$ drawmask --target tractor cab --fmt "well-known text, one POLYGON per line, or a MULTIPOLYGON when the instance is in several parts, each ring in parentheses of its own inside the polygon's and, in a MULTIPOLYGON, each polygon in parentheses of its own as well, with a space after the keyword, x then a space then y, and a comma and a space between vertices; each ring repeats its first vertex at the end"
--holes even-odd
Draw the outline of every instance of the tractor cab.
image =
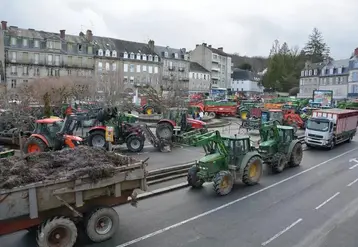
POLYGON ((268 154, 272 155, 278 152, 279 151, 284 152, 286 151, 293 140, 296 139, 295 136, 294 128, 290 126, 274 125, 264 125, 260 130, 260 137, 261 141, 259 147, 259 153, 264 154, 268 154))
POLYGON ((282 110, 278 109, 268 109, 270 110, 262 111, 261 116, 261 121, 263 124, 265 123, 272 122, 270 123, 281 124, 283 121, 284 117, 284 113, 282 110))
POLYGON ((60 132, 64 124, 64 120, 60 118, 57 118, 53 117, 55 118, 50 118, 40 119, 35 121, 35 128, 33 132, 33 134, 41 135, 44 138, 48 141, 50 147, 55 146, 56 133, 60 132))
POLYGON ((227 151, 228 151, 229 165, 238 166, 242 160, 245 155, 246 154, 251 151, 252 151, 252 149, 249 136, 222 136, 223 142, 227 151))

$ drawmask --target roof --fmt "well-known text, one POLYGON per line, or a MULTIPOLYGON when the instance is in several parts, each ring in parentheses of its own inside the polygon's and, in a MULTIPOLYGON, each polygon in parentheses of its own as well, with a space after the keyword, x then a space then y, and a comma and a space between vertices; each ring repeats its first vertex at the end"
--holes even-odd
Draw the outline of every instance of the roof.
POLYGON ((277 125, 277 128, 281 129, 290 130, 295 129, 291 126, 277 125))
POLYGON ((206 73, 210 73, 210 71, 206 70, 204 67, 199 64, 195 62, 190 62, 190 71, 193 72, 199 72, 206 73))
POLYGON ((339 68, 340 67, 348 67, 349 65, 349 63, 350 59, 342 59, 340 60, 334 60, 329 62, 326 66, 329 67, 339 68))
POLYGON ((169 57, 168 58, 172 59, 176 59, 174 56, 175 53, 179 54, 177 59, 182 59, 180 60, 184 59, 184 54, 185 56, 186 49, 182 49, 172 48, 168 46, 164 47, 165 46, 155 46, 154 49, 155 52, 160 56, 165 58, 164 55, 165 52, 168 52, 169 57))
POLYGON ((205 46, 209 49, 214 53, 224 56, 230 57, 230 55, 226 53, 221 50, 207 46, 205 46))
POLYGON ((305 69, 322 69, 325 65, 326 64, 322 62, 316 63, 314 63, 306 62, 304 70, 305 69))
POLYGON ((51 124, 56 122, 63 121, 63 119, 59 118, 47 118, 43 119, 40 119, 35 121, 36 123, 45 124, 51 124))

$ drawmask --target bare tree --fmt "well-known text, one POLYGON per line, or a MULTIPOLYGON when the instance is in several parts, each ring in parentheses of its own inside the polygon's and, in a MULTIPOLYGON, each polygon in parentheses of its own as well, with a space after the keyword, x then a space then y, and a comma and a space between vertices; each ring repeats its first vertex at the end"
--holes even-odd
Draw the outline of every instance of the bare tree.
POLYGON ((113 68, 107 68, 98 75, 96 79, 97 83, 97 89, 100 93, 102 97, 101 98, 104 103, 108 105, 118 105, 119 103, 120 98, 120 94, 124 89, 124 84, 122 80, 121 82, 120 76, 117 70, 116 71, 116 67, 111 67, 113 68))

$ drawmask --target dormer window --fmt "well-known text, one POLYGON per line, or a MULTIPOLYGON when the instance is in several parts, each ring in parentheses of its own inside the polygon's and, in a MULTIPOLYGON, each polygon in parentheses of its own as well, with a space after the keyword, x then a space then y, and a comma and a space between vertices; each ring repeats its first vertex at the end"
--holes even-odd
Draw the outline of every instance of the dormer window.
POLYGON ((141 54, 139 53, 137 53, 136 58, 137 60, 141 60, 141 54))
POLYGON ((128 53, 126 52, 123 53, 123 58, 127 58, 126 59, 128 58, 128 53))
POLYGON ((105 53, 105 56, 109 57, 110 55, 110 51, 107 49, 105 53))
POLYGON ((178 53, 175 53, 174 56, 177 60, 178 58, 178 53))
POLYGON ((305 76, 308 76, 308 70, 305 70, 305 76))
POLYGON ((325 75, 325 68, 323 68, 321 72, 321 75, 325 75))
POLYGON ((301 77, 305 76, 304 75, 304 71, 301 71, 301 77))
POLYGON ((164 55, 166 57, 168 57, 168 52, 165 52, 164 55))
POLYGON ((159 59, 157 55, 154 57, 154 61, 157 62, 159 61, 159 59))
POLYGON ((146 54, 143 54, 142 56, 142 60, 147 60, 147 58, 146 54))
POLYGON ((149 55, 148 57, 148 61, 152 61, 153 59, 152 55, 149 55))
POLYGON ((114 49, 114 51, 112 51, 112 57, 117 57, 117 53, 114 49))
POLYGON ((101 49, 98 50, 98 55, 101 56, 103 56, 103 50, 101 49))
POLYGON ((134 53, 130 53, 130 59, 135 59, 134 53))
POLYGON ((331 67, 330 72, 331 75, 334 74, 334 68, 332 68, 331 67))
POLYGON ((342 74, 342 67, 338 68, 338 73, 341 74, 342 74))
POLYGON ((312 76, 312 70, 309 70, 309 76, 312 76))
POLYGON ((316 68, 314 71, 314 75, 317 75, 318 74, 318 70, 316 68))

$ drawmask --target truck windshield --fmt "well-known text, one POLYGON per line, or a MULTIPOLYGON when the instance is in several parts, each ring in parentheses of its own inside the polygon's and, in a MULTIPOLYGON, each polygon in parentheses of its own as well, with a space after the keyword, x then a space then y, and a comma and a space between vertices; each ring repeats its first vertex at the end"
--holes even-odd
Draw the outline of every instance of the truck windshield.
POLYGON ((325 122, 313 120, 309 120, 307 123, 307 124, 306 128, 310 130, 325 132, 328 131, 329 127, 329 122, 325 122))

